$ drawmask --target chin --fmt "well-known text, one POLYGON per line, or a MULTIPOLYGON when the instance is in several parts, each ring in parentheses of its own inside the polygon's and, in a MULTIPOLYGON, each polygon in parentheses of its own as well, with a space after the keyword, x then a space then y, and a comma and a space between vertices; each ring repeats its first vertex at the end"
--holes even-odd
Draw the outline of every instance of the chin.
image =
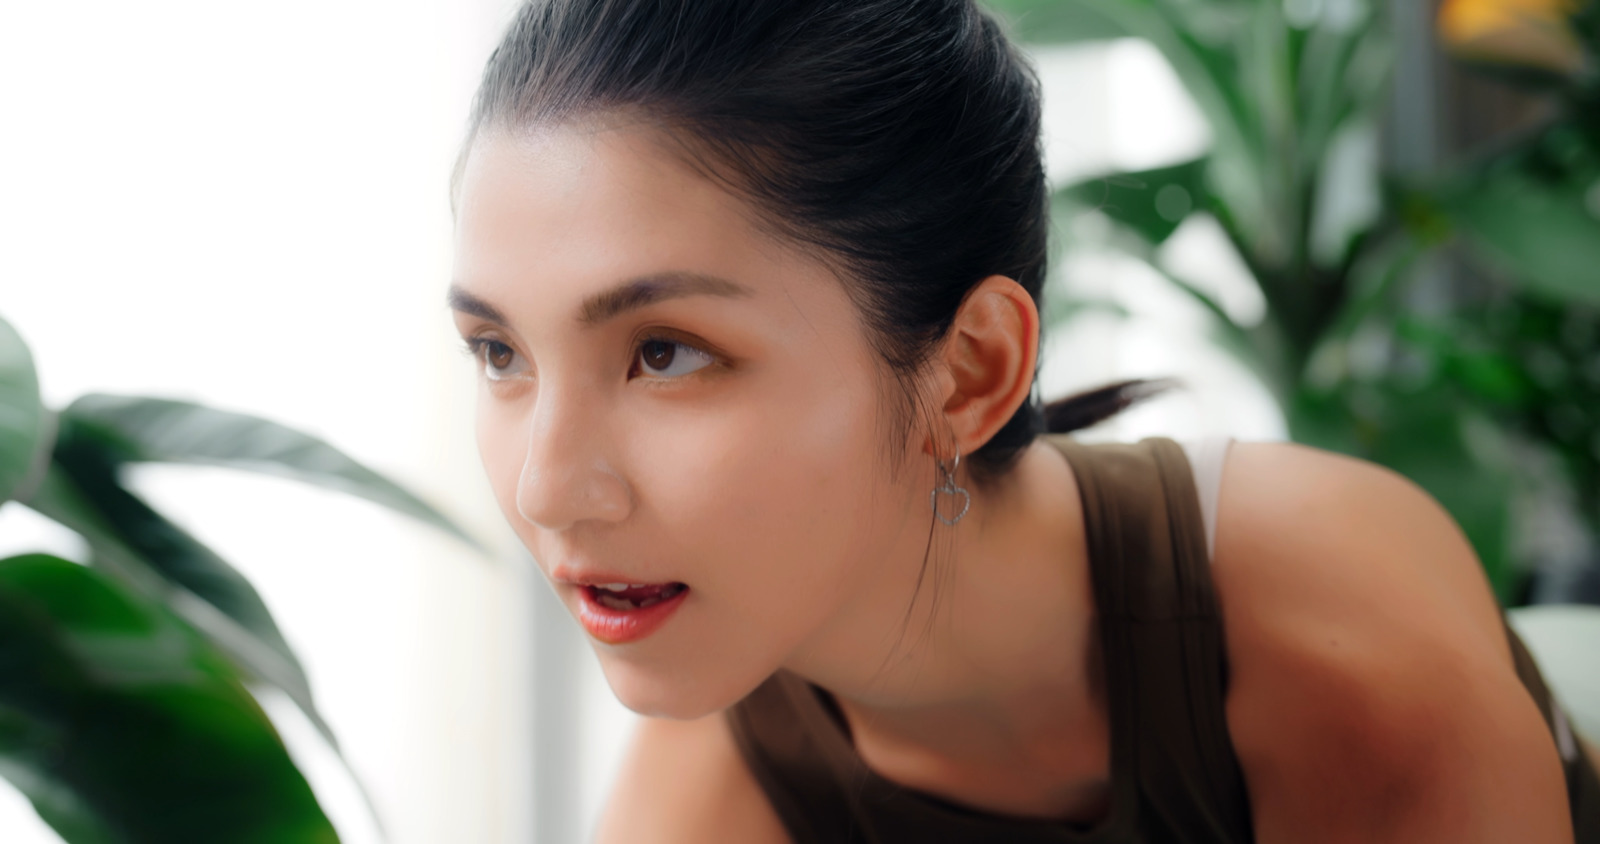
POLYGON ((695 671, 685 671, 662 666, 641 666, 602 652, 598 654, 602 671, 613 693, 624 706, 642 716, 678 720, 695 720, 721 711, 738 702, 766 679, 764 675, 747 682, 739 682, 728 672, 718 672, 710 677, 695 671))

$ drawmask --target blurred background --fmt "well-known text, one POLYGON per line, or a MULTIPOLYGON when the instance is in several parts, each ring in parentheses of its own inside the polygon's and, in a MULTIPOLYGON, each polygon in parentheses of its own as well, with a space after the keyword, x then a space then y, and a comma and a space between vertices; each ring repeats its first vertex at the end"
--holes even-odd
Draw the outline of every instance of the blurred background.
MULTIPOLYGON (((587 837, 633 720, 611 697, 581 636, 503 524, 484 483, 472 439, 473 373, 443 307, 451 237, 447 185, 477 74, 515 5, 509 0, 289 0, 276 4, 23 2, 0 4, 0 312, 30 346, 48 407, 94 392, 171 397, 265 417, 315 436, 407 487, 484 542, 486 553, 360 499, 275 478, 196 466, 134 465, 124 481, 252 581, 302 664, 346 767, 295 704, 268 683, 251 686, 344 842, 383 841, 355 782, 360 779, 392 842, 569 842, 587 837)), ((1175 376, 1187 384, 1081 435, 1088 441, 1229 434, 1244 440, 1291 439, 1372 459, 1413 477, 1457 516, 1505 606, 1600 602, 1600 152, 1596 4, 1533 0, 1190 0, 990 0, 1028 49, 1045 89, 1047 157, 1059 233, 1040 391, 1049 398, 1123 378, 1175 376)), ((80 536, 16 503, 0 505, 0 556, 42 549, 81 562, 87 549, 80 536)), ((0 841, 59 842, 21 794, 0 778, 0 841)))

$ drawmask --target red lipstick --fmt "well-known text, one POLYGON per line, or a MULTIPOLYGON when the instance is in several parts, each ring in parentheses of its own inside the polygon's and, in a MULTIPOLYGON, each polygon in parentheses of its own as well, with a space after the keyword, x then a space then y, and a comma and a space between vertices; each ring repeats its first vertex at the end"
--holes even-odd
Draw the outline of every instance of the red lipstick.
POLYGON ((581 602, 578 619, 591 636, 608 644, 623 644, 640 640, 653 633, 682 605, 690 589, 681 583, 641 584, 620 584, 579 584, 578 588, 581 602))

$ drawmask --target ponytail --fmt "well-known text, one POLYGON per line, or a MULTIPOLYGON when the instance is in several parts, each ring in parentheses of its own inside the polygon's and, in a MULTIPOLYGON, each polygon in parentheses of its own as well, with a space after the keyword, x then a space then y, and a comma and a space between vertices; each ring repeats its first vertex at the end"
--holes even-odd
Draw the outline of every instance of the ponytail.
POLYGON ((1045 433, 1064 433, 1087 428, 1113 416, 1134 404, 1182 385, 1181 380, 1174 378, 1156 379, 1130 379, 1106 385, 1049 402, 1042 408, 1045 433))

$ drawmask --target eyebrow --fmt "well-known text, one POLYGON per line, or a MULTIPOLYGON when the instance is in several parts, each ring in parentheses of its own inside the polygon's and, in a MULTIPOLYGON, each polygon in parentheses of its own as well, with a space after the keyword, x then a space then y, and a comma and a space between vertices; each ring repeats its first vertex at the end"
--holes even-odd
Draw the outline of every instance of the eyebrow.
MULTIPOLYGON (((752 292, 749 288, 724 278, 696 273, 672 271, 634 278, 586 298, 578 310, 577 322, 587 327, 595 326, 628 312, 665 300, 697 295, 707 295, 734 298, 748 297, 752 292)), ((448 291, 447 301, 450 308, 506 327, 509 321, 497 307, 453 284, 448 291)))
POLYGON ((464 290, 453 283, 448 290, 447 303, 452 310, 480 318, 504 327, 509 323, 500 310, 482 299, 464 290))

